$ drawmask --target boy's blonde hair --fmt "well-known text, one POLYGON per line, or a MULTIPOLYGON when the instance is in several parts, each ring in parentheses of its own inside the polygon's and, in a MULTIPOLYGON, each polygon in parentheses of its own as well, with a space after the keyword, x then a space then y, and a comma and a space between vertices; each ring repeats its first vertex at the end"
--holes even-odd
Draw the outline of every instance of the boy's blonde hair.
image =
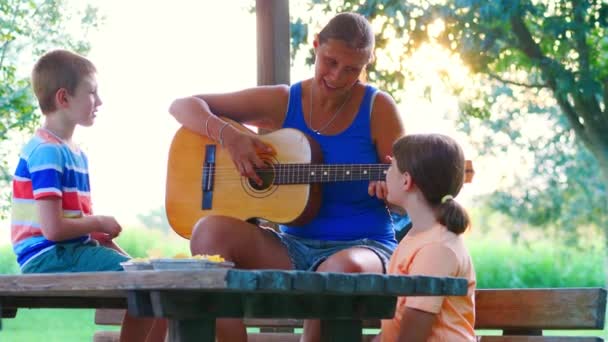
POLYGON ((66 89, 69 95, 73 95, 77 87, 82 79, 95 73, 96 69, 93 63, 86 58, 78 54, 65 50, 53 50, 43 55, 36 63, 32 71, 32 86, 42 112, 44 114, 52 113, 57 109, 54 98, 58 90, 62 88, 66 89))

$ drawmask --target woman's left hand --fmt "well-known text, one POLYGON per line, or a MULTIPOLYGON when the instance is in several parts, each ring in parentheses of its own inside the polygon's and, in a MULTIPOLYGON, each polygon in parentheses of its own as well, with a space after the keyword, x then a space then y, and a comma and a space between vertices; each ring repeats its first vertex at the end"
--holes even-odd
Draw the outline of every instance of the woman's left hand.
POLYGON ((368 188, 368 194, 371 196, 375 196, 380 199, 384 200, 387 198, 388 190, 387 186, 385 181, 370 181, 368 188))

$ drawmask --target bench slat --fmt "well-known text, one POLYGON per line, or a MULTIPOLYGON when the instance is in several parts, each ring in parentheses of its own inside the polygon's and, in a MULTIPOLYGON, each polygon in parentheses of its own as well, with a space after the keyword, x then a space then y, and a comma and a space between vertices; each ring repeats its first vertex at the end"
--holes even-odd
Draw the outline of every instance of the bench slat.
POLYGON ((602 342, 603 340, 598 337, 574 337, 576 336, 569 337, 547 336, 478 336, 478 342, 602 342))
POLYGON ((120 333, 117 331, 96 331, 93 337, 93 342, 119 342, 120 333))
POLYGON ((124 316, 127 311, 124 309, 97 309, 95 312, 95 319, 94 317, 95 324, 104 325, 121 325, 124 316))
POLYGON ((606 290, 598 288, 565 288, 563 289, 513 289, 477 290, 476 295, 476 328, 481 329, 603 329, 605 320, 606 300, 606 290))
MULTIPOLYGON (((476 291, 476 329, 603 329, 605 321, 606 297, 606 290, 598 288, 572 289, 481 289, 476 291)), ((260 327, 302 327, 302 320, 294 319, 245 319, 246 325, 260 327)), ((96 317, 97 324, 115 324, 120 322, 117 317, 122 318, 122 310, 97 310, 96 317), (110 316, 118 316, 113 318, 101 318, 110 316)), ((379 327, 379 320, 366 320, 363 327, 379 327)))
MULTIPOLYGON (((603 329, 605 322, 606 298, 606 290, 601 288, 555 288, 551 289, 481 289, 476 291, 476 329, 497 329, 514 331, 560 329, 603 329)), ((479 336, 479 342, 599 342, 603 340, 598 337, 589 337, 523 336, 479 336)), ((246 319, 245 324, 250 327, 302 328, 302 320, 296 319, 246 319)), ((271 333, 249 334, 250 341, 298 341, 298 335, 282 332, 271 333)), ((96 324, 120 324, 124 310, 96 310, 96 324)), ((362 325, 367 328, 378 328, 380 324, 379 320, 365 320, 362 325)))
MULTIPOLYGON (((300 334, 275 333, 261 333, 259 334, 248 334, 248 342, 300 342, 300 334)), ((363 335, 361 342, 371 342, 375 335, 363 335)))

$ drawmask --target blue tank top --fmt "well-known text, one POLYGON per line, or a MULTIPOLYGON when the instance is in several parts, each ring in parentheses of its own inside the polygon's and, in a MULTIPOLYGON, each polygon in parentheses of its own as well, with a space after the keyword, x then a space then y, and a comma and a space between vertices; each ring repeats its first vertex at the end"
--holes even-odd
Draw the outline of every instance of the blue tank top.
MULTIPOLYGON (((369 181, 350 181, 346 182, 322 183, 322 203, 317 216, 307 224, 300 226, 281 225, 281 230, 288 234, 307 239, 344 241, 368 238, 384 244, 392 248, 396 246, 395 236, 390 216, 383 201, 369 195, 368 190, 369 181)), ((376 148, 372 141, 370 123, 372 101, 377 89, 367 85, 363 99, 358 111, 351 125, 338 135, 318 135, 309 128, 305 122, 302 106, 302 87, 300 82, 291 86, 286 117, 283 124, 283 128, 295 128, 312 137, 319 145, 322 151, 324 164, 364 164, 379 163, 376 148)))

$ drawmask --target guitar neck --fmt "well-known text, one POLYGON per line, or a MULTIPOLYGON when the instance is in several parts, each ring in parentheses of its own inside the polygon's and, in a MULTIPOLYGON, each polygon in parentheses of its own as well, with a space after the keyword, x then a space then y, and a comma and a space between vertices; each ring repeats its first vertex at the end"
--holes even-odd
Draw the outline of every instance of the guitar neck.
MULTIPOLYGON (((304 184, 334 182, 371 180, 384 180, 390 164, 274 164, 274 184, 304 184)), ((261 169, 257 172, 264 173, 266 169, 261 169)))

